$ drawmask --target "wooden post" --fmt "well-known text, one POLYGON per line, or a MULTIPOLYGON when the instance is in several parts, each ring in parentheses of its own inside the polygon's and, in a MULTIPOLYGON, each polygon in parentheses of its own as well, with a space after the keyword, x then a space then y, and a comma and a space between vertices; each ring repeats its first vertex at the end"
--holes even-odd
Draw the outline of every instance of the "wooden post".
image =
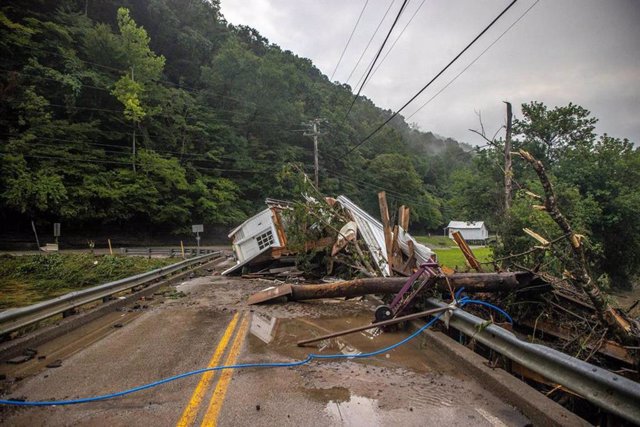
POLYGON ((386 197, 386 193, 382 191, 378 193, 379 205, 383 227, 385 242, 386 249, 387 261, 389 268, 389 274, 393 276, 393 267, 392 263, 393 257, 393 251, 392 244, 393 246, 392 232, 390 224, 390 220, 387 202, 386 197))
POLYGON ((399 207, 398 216, 398 225, 404 229, 406 231, 408 231, 410 215, 410 209, 403 205, 399 207))
POLYGON ((513 176, 512 167, 511 149, 512 119, 512 106, 510 102, 505 102, 507 109, 507 120, 504 152, 505 190, 505 214, 510 210, 512 187, 512 174, 513 176))
POLYGON ((110 255, 113 256, 113 253, 111 241, 112 240, 108 239, 108 244, 110 255))
POLYGON ((456 231, 451 234, 454 240, 462 252, 469 266, 479 272, 483 272, 482 268, 480 264, 460 232, 456 231))
POLYGON ((181 248, 182 257, 183 259, 187 258, 185 256, 185 251, 182 239, 180 242, 181 248))

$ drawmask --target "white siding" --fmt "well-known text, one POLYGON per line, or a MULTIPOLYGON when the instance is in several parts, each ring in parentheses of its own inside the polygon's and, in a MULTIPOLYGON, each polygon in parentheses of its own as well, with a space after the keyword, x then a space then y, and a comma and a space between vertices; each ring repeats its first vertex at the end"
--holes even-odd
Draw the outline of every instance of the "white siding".
POLYGON ((239 263, 254 257, 263 251, 266 247, 273 246, 279 246, 280 244, 272 218, 272 213, 270 209, 266 209, 248 220, 235 230, 233 248, 239 263))
POLYGON ((448 234, 451 239, 452 237, 452 233, 456 231, 460 232, 460 233, 465 240, 484 240, 488 239, 488 231, 484 225, 479 228, 449 228, 448 234))

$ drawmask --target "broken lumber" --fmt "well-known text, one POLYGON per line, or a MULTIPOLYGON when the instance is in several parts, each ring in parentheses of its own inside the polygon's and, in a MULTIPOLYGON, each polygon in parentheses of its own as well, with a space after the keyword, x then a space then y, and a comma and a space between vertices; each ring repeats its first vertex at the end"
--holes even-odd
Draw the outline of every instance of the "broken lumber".
POLYGON ((469 266, 479 272, 483 271, 481 266, 479 262, 473 253, 473 252, 467 243, 462 235, 459 231, 455 231, 451 234, 456 244, 457 244, 464 256, 469 266))

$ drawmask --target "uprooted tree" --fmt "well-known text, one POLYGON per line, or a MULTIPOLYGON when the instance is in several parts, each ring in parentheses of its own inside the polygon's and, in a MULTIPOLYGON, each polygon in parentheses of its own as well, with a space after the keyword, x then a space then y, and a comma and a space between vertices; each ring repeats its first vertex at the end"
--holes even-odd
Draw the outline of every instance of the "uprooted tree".
POLYGON ((628 343, 637 341, 638 333, 633 326, 610 305, 601 289, 591 275, 585 253, 583 243, 584 237, 573 230, 570 223, 558 208, 556 195, 552 184, 547 175, 543 164, 527 151, 520 149, 517 154, 530 164, 538 176, 544 191, 544 197, 538 196, 532 193, 529 194, 543 201, 544 205, 534 207, 540 210, 545 210, 561 230, 571 249, 569 257, 560 256, 565 267, 564 277, 573 285, 586 293, 594 307, 601 323, 623 342, 628 343))

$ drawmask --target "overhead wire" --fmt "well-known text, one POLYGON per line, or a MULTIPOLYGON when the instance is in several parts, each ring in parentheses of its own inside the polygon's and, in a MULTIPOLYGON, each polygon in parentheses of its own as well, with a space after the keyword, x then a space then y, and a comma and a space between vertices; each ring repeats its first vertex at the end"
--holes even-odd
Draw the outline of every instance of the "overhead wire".
POLYGON ((346 153, 348 155, 365 143, 374 135, 388 123, 392 120, 422 93, 435 81, 454 63, 483 35, 515 4, 519 0, 512 0, 508 6, 502 10, 502 12, 497 16, 469 43, 441 70, 425 85, 415 94, 401 107, 367 136, 359 142, 346 153))
POLYGON ((391 0, 389 5, 382 18, 378 24, 375 30, 361 54, 359 58, 346 80, 345 82, 347 85, 351 78, 358 67, 361 61, 368 49, 373 40, 387 16, 392 7, 396 0, 391 0))
MULTIPOLYGON (((173 155, 180 156, 179 160, 183 159, 190 161, 194 161, 211 162, 237 160, 238 155, 215 155, 215 158, 209 158, 205 157, 205 153, 191 153, 158 149, 151 147, 138 146, 138 149, 148 149, 158 154, 173 155)), ((79 144, 86 145, 95 150, 101 150, 106 153, 119 154, 131 154, 131 147, 126 145, 121 145, 97 143, 85 141, 78 141, 41 137, 38 139, 45 139, 53 141, 68 142, 74 142, 79 144), (114 151, 113 149, 126 150, 124 151, 114 151)), ((82 150, 83 147, 69 146, 70 145, 63 146, 41 142, 35 142, 29 141, 29 148, 34 146, 38 149, 51 148, 64 148, 70 150, 82 150)), ((274 161, 257 159, 252 158, 250 163, 257 164, 272 165, 274 161)))
POLYGON ((351 104, 348 109, 345 115, 345 119, 348 116, 352 109, 361 92, 366 84, 371 73, 386 44, 394 29, 408 2, 408 0, 404 0, 390 28, 387 33, 371 64, 368 69, 360 87, 355 95, 352 100, 351 104))
POLYGON ((335 67, 330 77, 330 81, 333 81, 333 78, 345 54, 358 26, 366 8, 370 0, 366 0, 364 5, 360 13, 352 31, 343 50, 335 67))
POLYGON ((409 120, 411 118, 426 106, 444 91, 452 84, 465 72, 472 66, 505 35, 521 20, 538 4, 540 0, 536 0, 522 15, 515 21, 495 40, 486 48, 471 62, 442 88, 435 94, 430 98, 415 111, 412 114, 405 118, 405 120, 409 120))
MULTIPOLYGON (((86 164, 99 163, 124 165, 131 166, 131 162, 123 161, 88 158, 75 159, 55 156, 30 155, 30 154, 25 155, 21 155, 26 158, 30 158, 52 160, 71 161, 75 163, 86 164)), ((257 174, 264 173, 272 173, 280 170, 279 166, 284 166, 284 164, 272 164, 277 167, 270 169, 258 170, 254 168, 252 169, 243 169, 221 168, 191 165, 194 169, 223 172, 229 172, 245 174, 249 174, 253 173, 257 174)), ((13 153, 0 152, 0 156, 6 156, 13 153)), ((119 151, 118 154, 122 154, 119 151)))
POLYGON ((422 0, 422 1, 418 6, 410 18, 396 38, 392 44, 378 64, 370 76, 373 77, 384 62, 388 56, 400 39, 406 30, 418 13, 422 7, 426 2, 426 0, 422 0))

